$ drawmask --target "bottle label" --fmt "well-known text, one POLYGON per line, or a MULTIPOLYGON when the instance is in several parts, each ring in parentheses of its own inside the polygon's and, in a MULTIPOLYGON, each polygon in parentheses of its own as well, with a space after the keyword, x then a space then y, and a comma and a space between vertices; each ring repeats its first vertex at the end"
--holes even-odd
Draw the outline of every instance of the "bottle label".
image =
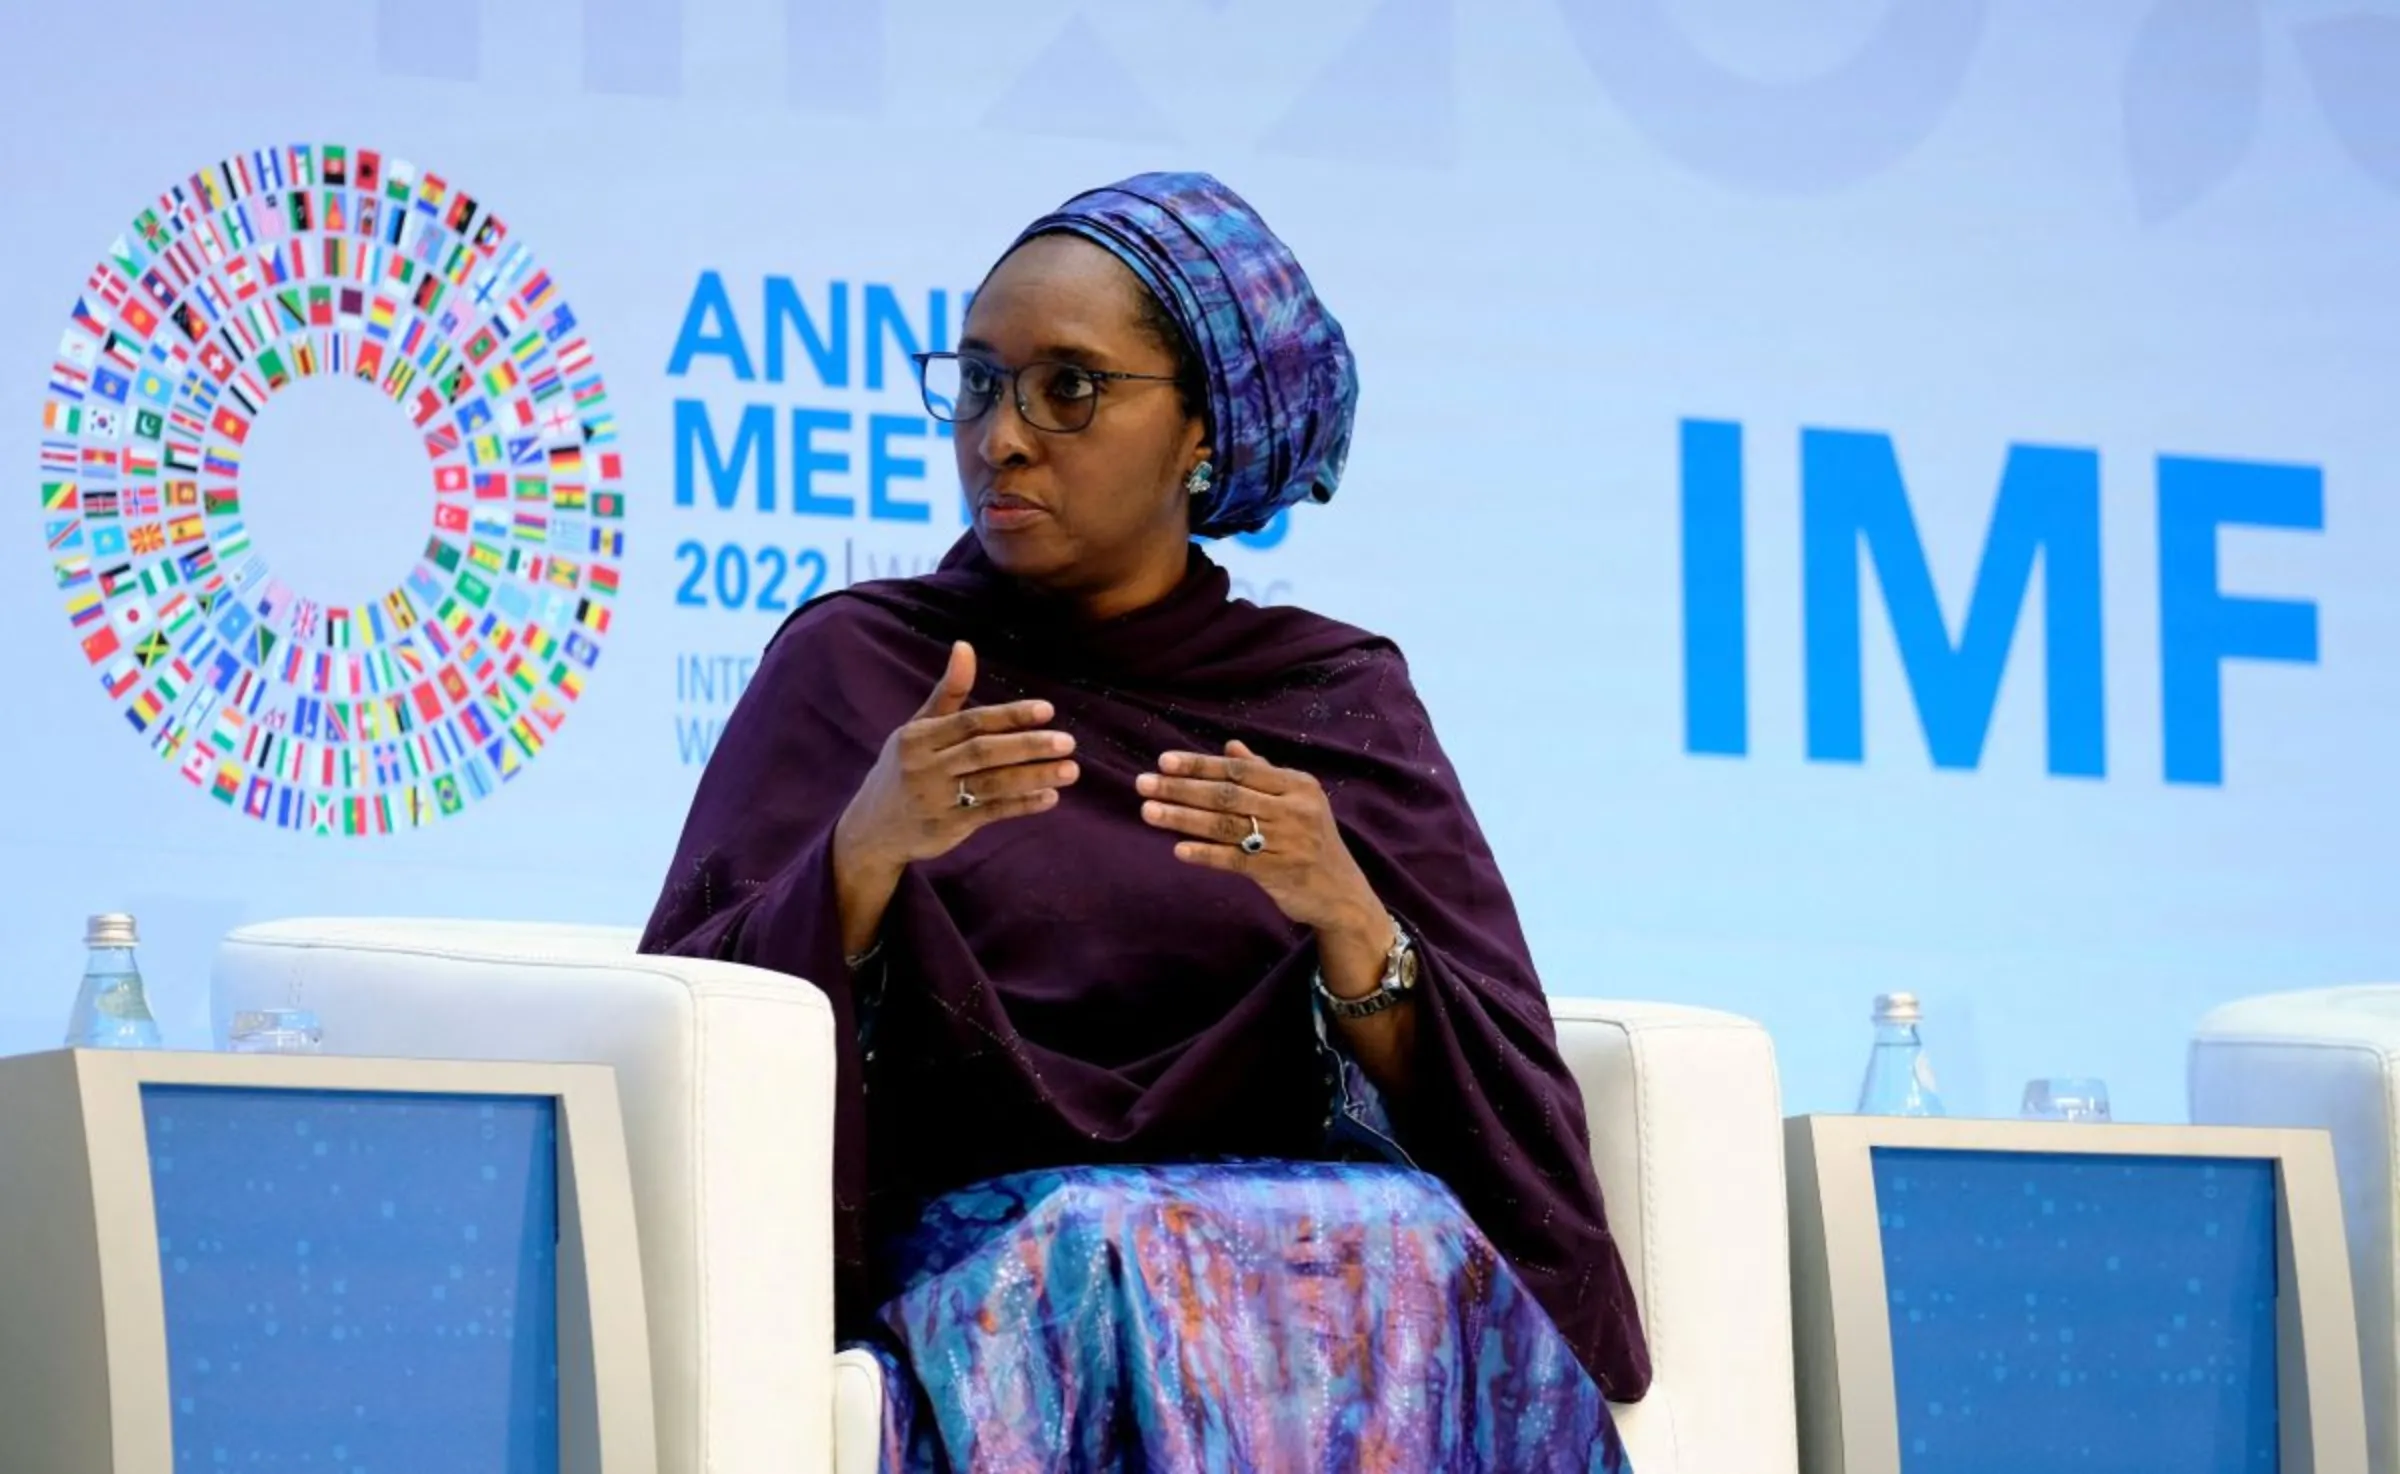
POLYGON ((147 1019, 151 1017, 143 992, 139 987, 121 983, 101 991, 94 999, 95 1012, 108 1017, 119 1019, 147 1019))

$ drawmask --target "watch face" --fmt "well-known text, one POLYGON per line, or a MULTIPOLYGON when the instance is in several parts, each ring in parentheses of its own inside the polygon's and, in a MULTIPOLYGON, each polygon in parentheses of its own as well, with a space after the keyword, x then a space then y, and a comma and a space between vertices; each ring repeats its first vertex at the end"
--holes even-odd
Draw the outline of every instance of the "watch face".
POLYGON ((1394 967, 1387 969, 1387 986, 1401 990, 1408 990, 1416 985, 1418 977, 1418 959, 1415 948, 1404 941, 1397 949, 1394 967))

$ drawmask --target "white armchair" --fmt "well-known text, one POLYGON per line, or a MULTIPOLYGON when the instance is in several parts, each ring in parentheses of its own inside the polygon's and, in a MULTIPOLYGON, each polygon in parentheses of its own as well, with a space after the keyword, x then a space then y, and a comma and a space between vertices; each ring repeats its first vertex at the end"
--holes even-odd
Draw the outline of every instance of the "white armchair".
POLYGON ((2188 1062, 2189 1112, 2195 1124, 2324 1127, 2332 1139, 2351 1264, 2367 1421, 2369 1467, 2376 1474, 2400 1474, 2400 1279, 2394 1271, 2400 1249, 2400 1174, 2394 1170, 2400 1147, 2400 984, 2350 986, 2256 996, 2221 1006, 2204 1016, 2191 1043, 2188 1062))
MULTIPOLYGON (((666 1474, 745 1474, 762 1469, 872 1474, 879 1440, 880 1388, 870 1359, 833 1353, 831 1229, 832 1012, 815 989, 780 975, 733 964, 636 955, 631 930, 509 923, 346 919, 287 921, 241 928, 222 943, 213 978, 215 1016, 298 1000, 322 1017, 328 1051, 361 1055, 590 1061, 614 1065, 624 1108, 650 1321, 661 1469, 666 1474)), ((1619 1419, 1639 1474, 1794 1474, 1797 1464, 1779 1096, 1772 1046, 1757 1024, 1706 1009, 1554 999, 1562 1047, 1596 1122, 1595 1164, 1644 1314, 1656 1370, 1653 1390, 1619 1419)))

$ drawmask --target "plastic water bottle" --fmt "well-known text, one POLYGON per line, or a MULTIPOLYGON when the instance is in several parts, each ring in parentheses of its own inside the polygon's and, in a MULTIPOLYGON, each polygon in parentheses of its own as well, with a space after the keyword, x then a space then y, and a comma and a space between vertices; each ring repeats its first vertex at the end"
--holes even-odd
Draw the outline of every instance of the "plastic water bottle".
POLYGON ((93 915, 87 920, 87 963, 69 1022, 65 1043, 71 1048, 156 1049, 163 1045, 160 1031, 148 1005, 133 954, 137 939, 134 917, 120 912, 93 915))
POLYGON ((1904 1116, 1942 1116, 1944 1111, 1918 1030, 1921 1015, 1917 998, 1911 993, 1878 994, 1874 1006, 1875 1037, 1856 1110, 1863 1115, 1904 1116))

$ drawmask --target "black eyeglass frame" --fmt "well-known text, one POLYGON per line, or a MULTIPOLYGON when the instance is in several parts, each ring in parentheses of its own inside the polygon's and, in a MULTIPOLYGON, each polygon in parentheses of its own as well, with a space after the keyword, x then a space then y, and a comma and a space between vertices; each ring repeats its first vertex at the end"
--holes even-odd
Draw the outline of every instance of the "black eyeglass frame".
POLYGON ((938 360, 965 364, 974 363, 1008 380, 1009 396, 1025 424, 1038 431, 1051 434, 1073 434, 1088 429, 1097 413, 1100 397, 1096 391, 1088 401, 1093 407, 1080 424, 1065 426, 1045 424, 1032 413, 1022 387, 1022 375, 1029 370, 1043 368, 1068 370, 1101 385, 1113 382, 1177 382, 1177 375, 1095 369, 1063 360, 1036 360, 1011 368, 991 360, 954 351, 930 351, 908 355, 917 370, 921 398, 929 415, 944 423, 956 424, 977 422, 1001 400, 997 391, 974 415, 958 416, 955 405, 939 405, 928 381, 929 365, 938 360))

